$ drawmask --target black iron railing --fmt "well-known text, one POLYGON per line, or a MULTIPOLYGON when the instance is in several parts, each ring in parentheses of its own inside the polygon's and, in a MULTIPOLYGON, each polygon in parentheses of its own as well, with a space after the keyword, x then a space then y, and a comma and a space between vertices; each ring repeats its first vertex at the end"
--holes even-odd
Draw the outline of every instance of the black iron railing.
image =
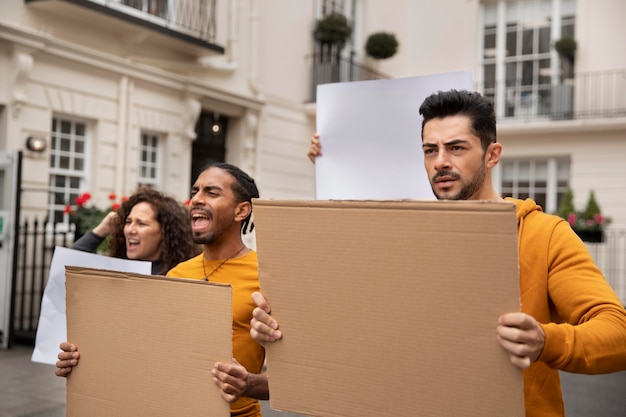
POLYGON ((345 57, 329 51, 324 50, 309 56, 312 67, 312 79, 311 102, 315 102, 317 86, 321 84, 354 81, 360 81, 382 79, 387 79, 391 77, 371 67, 358 62, 352 57, 345 57))
MULTIPOLYGON (((216 35, 216 0, 64 0, 73 4, 101 12, 132 23, 142 25, 149 29, 158 31, 223 53, 223 48, 215 45, 216 35)), ((23 0, 28 3, 45 0, 23 0)))
POLYGON ((32 219, 31 221, 25 220, 20 224, 16 248, 18 252, 16 274, 13 280, 14 284, 12 291, 13 306, 12 317, 12 335, 8 336, 10 340, 32 342, 34 340, 39 319, 43 294, 47 283, 52 256, 56 246, 62 246, 67 247, 73 243, 73 236, 65 231, 57 230, 55 225, 49 223, 45 220, 32 219))
POLYGON ((626 69, 610 71, 575 73, 573 78, 560 81, 556 83, 532 84, 525 84, 523 80, 509 80, 498 82, 486 82, 476 86, 476 89, 492 99, 495 105, 497 114, 499 120, 505 119, 530 121, 537 120, 561 120, 618 117, 626 117, 626 69))

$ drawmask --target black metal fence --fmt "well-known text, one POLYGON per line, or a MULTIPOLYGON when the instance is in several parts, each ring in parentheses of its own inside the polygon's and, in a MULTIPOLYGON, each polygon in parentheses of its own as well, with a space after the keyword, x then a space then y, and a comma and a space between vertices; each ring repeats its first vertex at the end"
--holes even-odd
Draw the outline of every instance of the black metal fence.
POLYGON ((551 82, 547 76, 545 82, 533 83, 523 79, 491 80, 475 86, 477 90, 493 100, 496 108, 498 120, 521 120, 525 121, 538 120, 558 120, 619 117, 626 117, 626 68, 616 70, 592 72, 577 72, 572 78, 563 80, 556 84, 551 82))
POLYGON ((35 218, 30 220, 26 219, 20 224, 16 245, 18 253, 16 271, 16 275, 13 279, 13 291, 12 298, 13 302, 12 321, 13 340, 17 342, 30 342, 34 341, 38 324, 43 294, 47 281, 53 253, 56 246, 70 246, 74 239, 68 232, 57 230, 56 225, 45 220, 41 221, 35 218))
POLYGON ((315 102, 317 86, 321 84, 352 81, 361 81, 381 79, 387 79, 391 77, 371 67, 358 62, 351 55, 347 58, 341 55, 339 51, 327 46, 318 46, 318 52, 309 56, 312 66, 312 79, 311 102, 315 102))

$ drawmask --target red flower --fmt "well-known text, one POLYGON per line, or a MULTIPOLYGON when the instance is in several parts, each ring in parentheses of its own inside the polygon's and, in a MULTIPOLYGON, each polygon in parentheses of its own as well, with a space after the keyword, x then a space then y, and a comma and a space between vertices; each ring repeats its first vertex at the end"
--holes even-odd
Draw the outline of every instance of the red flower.
POLYGON ((189 206, 190 204, 190 199, 186 199, 183 204, 186 206, 189 206))
POLYGON ((129 197, 127 196, 123 196, 120 198, 121 202, 125 202, 128 201, 129 197))
POLYGON ((572 227, 576 222, 577 218, 575 213, 570 213, 568 216, 568 222, 572 227))
POLYGON ((114 211, 118 210, 121 206, 121 204, 116 202, 117 203, 113 203, 111 207, 111 210, 114 211))
POLYGON ((72 210, 70 205, 66 205, 64 208, 63 213, 65 214, 69 214, 72 210))
POLYGON ((75 199, 76 204, 80 207, 84 206, 91 198, 91 194, 89 192, 85 192, 81 194, 75 199))
POLYGON ((605 218, 600 214, 598 213, 594 215, 594 218, 597 224, 601 225, 604 224, 605 220, 605 218))
POLYGON ((116 200, 117 197, 115 193, 111 193, 108 198, 113 201, 116 200))

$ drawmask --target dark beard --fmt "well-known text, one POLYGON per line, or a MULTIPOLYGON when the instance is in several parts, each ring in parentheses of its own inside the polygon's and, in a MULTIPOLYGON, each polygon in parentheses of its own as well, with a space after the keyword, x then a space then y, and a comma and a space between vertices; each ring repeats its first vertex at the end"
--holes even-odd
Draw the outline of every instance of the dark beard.
POLYGON ((450 197, 444 198, 437 194, 432 186, 435 182, 435 178, 442 176, 450 176, 460 180, 460 175, 457 174, 450 171, 440 171, 432 178, 431 187, 437 199, 442 200, 468 200, 481 188, 484 183, 486 176, 486 169, 484 159, 479 168, 471 179, 469 183, 465 184, 457 194, 450 197))

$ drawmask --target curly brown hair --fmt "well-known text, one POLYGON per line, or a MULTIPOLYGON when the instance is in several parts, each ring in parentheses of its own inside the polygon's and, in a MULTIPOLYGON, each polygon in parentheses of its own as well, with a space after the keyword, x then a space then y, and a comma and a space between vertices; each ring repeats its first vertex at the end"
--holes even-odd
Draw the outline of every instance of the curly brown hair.
POLYGON ((163 265, 162 275, 179 263, 188 259, 200 253, 201 248, 193 242, 191 224, 188 210, 184 205, 156 190, 145 187, 141 187, 126 200, 117 211, 118 215, 113 222, 113 231, 110 236, 108 248, 108 255, 119 258, 127 259, 124 229, 126 219, 135 205, 142 202, 147 202, 155 212, 156 221, 159 223, 163 242, 161 249, 162 250, 160 259, 163 265))

